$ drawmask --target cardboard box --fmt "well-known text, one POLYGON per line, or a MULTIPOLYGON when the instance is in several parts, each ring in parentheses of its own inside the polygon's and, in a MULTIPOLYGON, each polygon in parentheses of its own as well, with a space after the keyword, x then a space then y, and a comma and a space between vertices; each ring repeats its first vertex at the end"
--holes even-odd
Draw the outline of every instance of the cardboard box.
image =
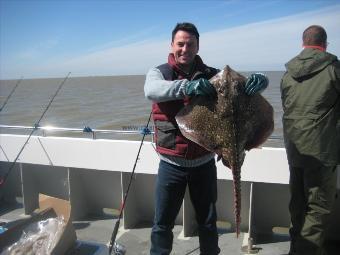
POLYGON ((0 236, 0 252, 5 248, 13 244, 19 240, 24 230, 29 224, 50 218, 53 218, 62 215, 64 218, 66 224, 64 230, 56 244, 51 253, 53 255, 60 255, 65 254, 74 246, 77 239, 75 231, 70 218, 71 211, 71 207, 69 201, 64 200, 53 197, 47 196, 48 195, 39 194, 39 209, 35 211, 31 217, 26 219, 19 220, 11 224, 7 231, 3 232, 0 236))

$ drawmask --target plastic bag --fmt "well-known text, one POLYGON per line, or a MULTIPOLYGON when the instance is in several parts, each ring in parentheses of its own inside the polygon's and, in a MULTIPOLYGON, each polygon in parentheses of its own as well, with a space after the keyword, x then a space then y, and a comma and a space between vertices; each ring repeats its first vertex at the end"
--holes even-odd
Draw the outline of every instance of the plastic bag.
POLYGON ((55 218, 51 218, 30 224, 27 228, 24 229, 23 233, 18 241, 10 246, 1 253, 1 255, 48 255, 50 254, 60 238, 65 228, 66 224, 62 215, 55 218))

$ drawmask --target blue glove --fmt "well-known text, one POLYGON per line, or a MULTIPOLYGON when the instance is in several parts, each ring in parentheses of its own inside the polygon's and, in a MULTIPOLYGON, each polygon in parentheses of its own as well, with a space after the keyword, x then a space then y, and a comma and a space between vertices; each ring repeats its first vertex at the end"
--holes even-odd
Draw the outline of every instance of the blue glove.
POLYGON ((250 96, 257 94, 255 93, 260 93, 264 91, 267 87, 269 82, 267 77, 262 73, 253 73, 248 78, 245 85, 245 93, 250 96))
POLYGON ((204 96, 213 97, 217 95, 216 91, 212 84, 206 79, 202 78, 201 78, 197 80, 189 81, 186 85, 185 90, 185 94, 188 96, 199 96, 197 95, 204 96))

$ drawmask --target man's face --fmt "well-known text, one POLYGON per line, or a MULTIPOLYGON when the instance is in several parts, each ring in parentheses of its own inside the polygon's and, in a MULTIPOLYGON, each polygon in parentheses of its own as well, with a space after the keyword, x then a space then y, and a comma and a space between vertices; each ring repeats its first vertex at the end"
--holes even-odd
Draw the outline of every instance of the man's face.
POLYGON ((198 48, 198 43, 196 37, 187 32, 179 30, 176 34, 171 44, 172 52, 173 53, 175 57, 176 63, 184 67, 190 67, 194 61, 195 57, 198 52, 199 46, 198 48))

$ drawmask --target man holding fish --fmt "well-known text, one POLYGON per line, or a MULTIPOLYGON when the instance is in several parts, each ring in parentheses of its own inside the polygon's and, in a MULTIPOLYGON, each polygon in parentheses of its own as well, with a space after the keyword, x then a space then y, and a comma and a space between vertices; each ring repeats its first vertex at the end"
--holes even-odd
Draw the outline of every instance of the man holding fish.
MULTIPOLYGON (((200 254, 207 254, 211 255, 220 253, 216 223, 217 218, 215 205, 217 198, 217 177, 214 153, 185 138, 181 133, 175 119, 176 114, 186 105, 190 102, 190 98, 198 96, 209 98, 216 97, 216 90, 209 81, 219 70, 205 65, 198 55, 199 45, 199 34, 195 25, 188 23, 178 23, 172 31, 171 52, 168 57, 168 62, 155 68, 151 68, 147 74, 144 89, 146 97, 152 101, 152 112, 155 125, 155 137, 156 149, 160 158, 155 195, 155 216, 151 236, 151 246, 150 255, 171 254, 173 238, 172 230, 174 226, 176 217, 180 209, 187 186, 188 186, 191 200, 195 210, 198 229, 200 248, 200 254)), ((251 96, 264 90, 268 84, 268 80, 263 74, 254 73, 246 80, 245 93, 251 96)))

